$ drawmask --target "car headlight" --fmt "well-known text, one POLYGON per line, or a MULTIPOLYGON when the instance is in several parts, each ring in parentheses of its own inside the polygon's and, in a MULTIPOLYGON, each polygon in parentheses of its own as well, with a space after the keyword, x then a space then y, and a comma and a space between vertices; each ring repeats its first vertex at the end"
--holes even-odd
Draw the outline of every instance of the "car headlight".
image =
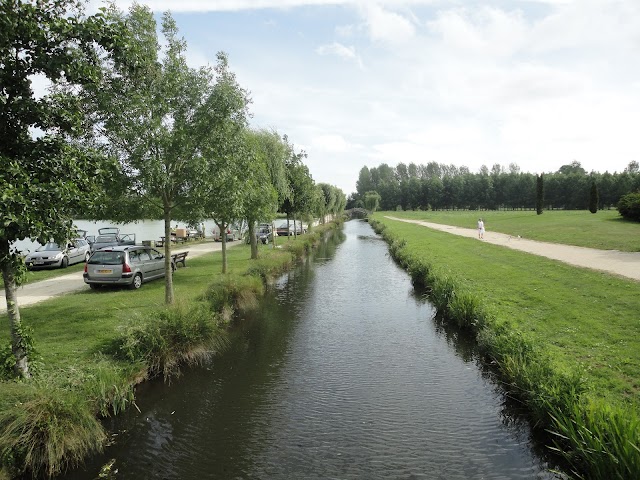
POLYGON ((64 253, 60 252, 59 253, 55 255, 54 259, 56 259, 57 260, 62 258, 64 253))

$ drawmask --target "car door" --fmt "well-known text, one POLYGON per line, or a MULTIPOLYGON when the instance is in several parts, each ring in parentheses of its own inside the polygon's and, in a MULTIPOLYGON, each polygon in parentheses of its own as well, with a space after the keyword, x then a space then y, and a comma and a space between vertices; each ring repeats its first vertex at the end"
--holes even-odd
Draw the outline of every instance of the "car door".
POLYGON ((67 245, 67 257, 70 265, 78 262, 79 255, 80 255, 78 246, 73 242, 69 242, 67 245))
POLYGON ((161 276, 164 274, 164 256, 158 251, 154 249, 145 249, 145 253, 150 258, 146 260, 147 266, 147 274, 149 278, 153 278, 161 276))

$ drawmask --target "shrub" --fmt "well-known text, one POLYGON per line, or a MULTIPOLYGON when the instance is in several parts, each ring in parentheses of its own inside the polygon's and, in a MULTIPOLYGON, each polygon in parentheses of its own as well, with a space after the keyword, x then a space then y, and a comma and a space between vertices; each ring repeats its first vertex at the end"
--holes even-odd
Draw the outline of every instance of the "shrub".
POLYGON ((636 221, 640 221, 640 192, 636 192, 625 195, 621 197, 618 203, 617 208, 620 214, 625 218, 636 221))

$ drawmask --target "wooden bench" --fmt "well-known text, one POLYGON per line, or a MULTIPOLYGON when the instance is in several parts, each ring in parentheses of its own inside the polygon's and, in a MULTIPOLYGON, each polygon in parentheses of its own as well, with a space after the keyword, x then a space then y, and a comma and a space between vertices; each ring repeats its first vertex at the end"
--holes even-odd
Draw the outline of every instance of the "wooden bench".
POLYGON ((184 252, 176 253, 171 255, 172 261, 175 267, 176 269, 178 265, 180 262, 184 268, 185 266, 186 268, 186 258, 188 254, 188 250, 184 252))

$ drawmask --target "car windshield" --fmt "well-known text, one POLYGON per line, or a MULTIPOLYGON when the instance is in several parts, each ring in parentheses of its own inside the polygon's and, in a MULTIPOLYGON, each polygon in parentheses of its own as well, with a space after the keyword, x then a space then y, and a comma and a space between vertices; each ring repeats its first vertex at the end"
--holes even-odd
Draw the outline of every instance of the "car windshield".
POLYGON ((35 250, 40 252, 43 251, 59 251, 61 250, 57 243, 49 242, 35 250))
POLYGON ((95 243, 103 243, 116 242, 116 236, 114 235, 101 235, 96 238, 95 243))
POLYGON ((91 257, 88 263, 93 265, 97 264, 102 265, 119 265, 124 263, 124 252, 102 251, 96 251, 91 257))

